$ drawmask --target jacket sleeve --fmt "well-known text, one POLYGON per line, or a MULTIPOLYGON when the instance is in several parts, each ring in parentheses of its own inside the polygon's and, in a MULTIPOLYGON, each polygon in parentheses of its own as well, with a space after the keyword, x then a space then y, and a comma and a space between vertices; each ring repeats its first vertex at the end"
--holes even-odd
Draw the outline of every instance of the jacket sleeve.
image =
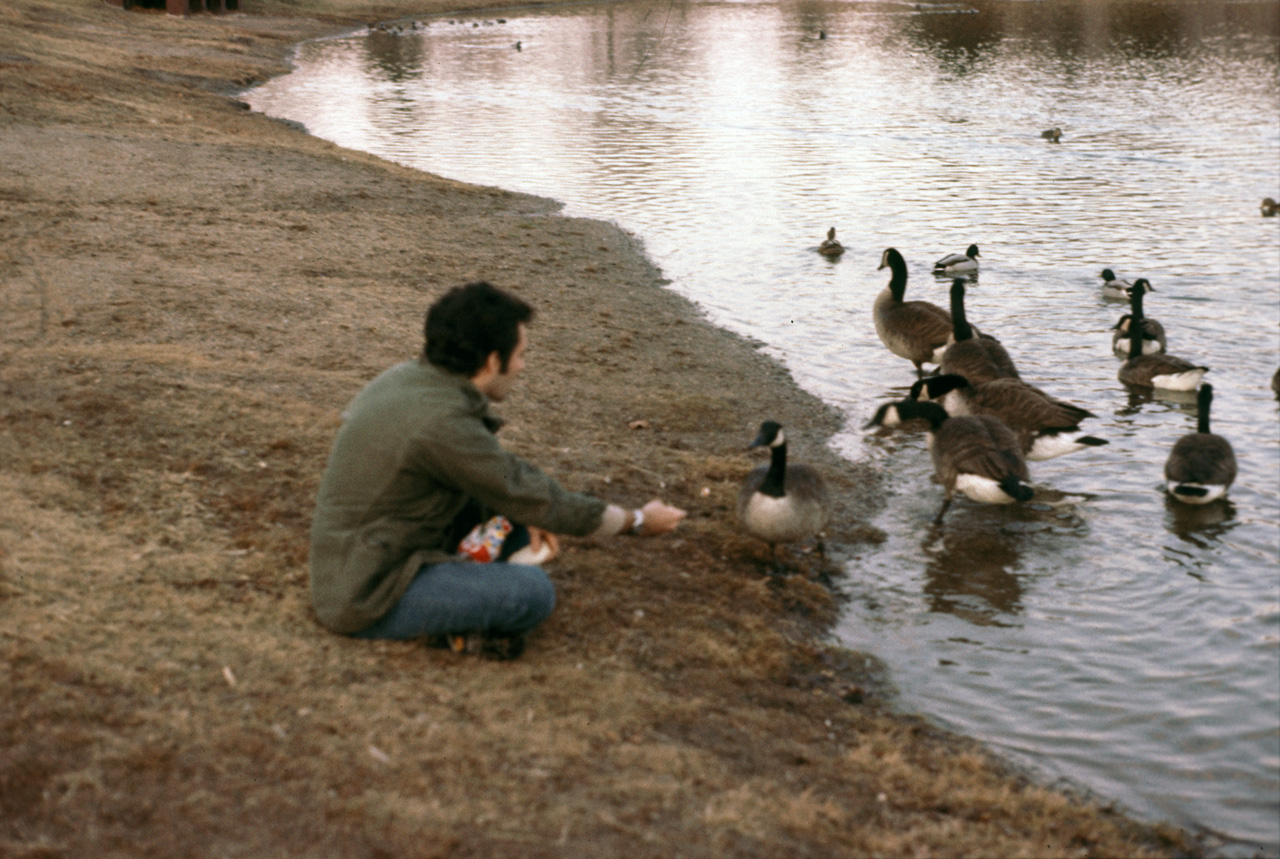
POLYGON ((590 495, 568 491, 540 469, 504 449, 495 436, 476 415, 455 414, 424 429, 415 446, 413 467, 421 469, 435 480, 465 493, 491 509, 519 523, 540 528, 554 533, 585 536, 599 528, 606 504, 590 495))

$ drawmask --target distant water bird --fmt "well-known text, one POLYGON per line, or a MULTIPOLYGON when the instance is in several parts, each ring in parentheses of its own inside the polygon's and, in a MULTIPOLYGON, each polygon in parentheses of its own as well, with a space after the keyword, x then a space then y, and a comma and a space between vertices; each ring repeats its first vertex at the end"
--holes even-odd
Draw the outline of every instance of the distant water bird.
POLYGON ((1262 202, 1260 208, 1262 216, 1267 217, 1276 216, 1280 210, 1280 206, 1274 198, 1266 197, 1262 202))
POLYGON ((1041 137, 1048 140, 1053 143, 1059 143, 1062 135, 1061 129, 1056 127, 1041 132, 1041 137))
POLYGON ((1144 325, 1143 296, 1148 289, 1138 286, 1144 282, 1141 278, 1130 292, 1131 314, 1129 325, 1130 346, 1129 356, 1119 368, 1118 377, 1121 382, 1134 386, 1184 392, 1195 390, 1209 368, 1166 353, 1144 354, 1145 332, 1144 325))
POLYGON ((787 462, 787 440, 782 426, 774 420, 766 420, 761 425, 751 448, 766 446, 770 448, 770 463, 753 469, 746 477, 740 491, 737 506, 737 515, 747 533, 769 544, 771 558, 776 565, 776 545, 801 541, 817 534, 825 527, 830 518, 831 504, 825 481, 816 470, 805 464, 787 462))
POLYGON ((907 266, 901 254, 894 247, 884 250, 878 270, 890 267, 891 277, 889 284, 879 295, 874 303, 873 314, 876 331, 882 342, 891 352, 912 362, 919 374, 924 363, 938 363, 952 333, 952 320, 949 312, 927 301, 904 301, 907 278, 907 266))
POLYGON ((1206 504, 1224 496, 1237 476, 1237 463, 1232 446, 1226 439, 1210 431, 1210 408, 1213 397, 1212 385, 1206 383, 1200 387, 1197 395, 1198 413, 1198 431, 1183 436, 1174 444, 1165 465, 1165 476, 1169 493, 1178 500, 1190 504, 1206 504))
POLYGON ((818 252, 823 255, 832 258, 838 257, 843 254, 845 250, 841 243, 835 238, 836 232, 835 227, 831 227, 827 234, 827 238, 818 247, 818 252))
POLYGON ((948 254, 934 263, 934 275, 972 274, 977 272, 979 267, 977 258, 980 254, 977 244, 971 244, 963 254, 948 254))
POLYGON ((936 474, 945 491, 944 502, 934 521, 939 524, 957 491, 976 501, 988 504, 1008 504, 1027 501, 1034 497, 1034 490, 1029 484, 1029 473, 1018 439, 1010 428, 998 418, 987 414, 951 417, 939 403, 906 400, 882 405, 865 428, 876 426, 893 427, 917 418, 927 420, 930 426, 930 450, 936 474))
POLYGON ((979 336, 968 323, 965 308, 965 280, 957 277, 953 282, 951 290, 952 343, 945 348, 940 359, 941 373, 965 376, 972 384, 980 384, 994 379, 1007 377, 1018 378, 1019 374, 1007 350, 993 337, 979 336))
POLYGON ((1278 368, 1271 381, 1271 390, 1278 395, 1280 395, 1280 368, 1278 368))
POLYGON ((1104 297, 1127 300, 1129 296, 1129 290, 1133 287, 1130 282, 1117 278, 1112 269, 1104 268, 1099 276, 1103 278, 1103 293, 1104 297))
POLYGON ((1017 436, 1021 451, 1028 461, 1042 461, 1109 443, 1105 440, 1080 431, 1081 421, 1094 416, 1091 412, 1050 395, 1018 379, 1002 378, 976 385, 959 375, 938 375, 919 380, 912 387, 908 398, 913 400, 938 402, 952 417, 987 413, 1001 419, 1017 436))
POLYGON ((520 51, 522 51, 522 43, 521 41, 517 41, 514 45, 515 50, 520 51))

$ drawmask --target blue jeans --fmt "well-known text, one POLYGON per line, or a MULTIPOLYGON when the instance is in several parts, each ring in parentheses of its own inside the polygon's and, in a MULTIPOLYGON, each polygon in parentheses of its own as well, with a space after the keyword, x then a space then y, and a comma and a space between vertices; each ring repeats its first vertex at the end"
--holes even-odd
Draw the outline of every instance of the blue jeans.
MULTIPOLYGON (((549 616, 555 605, 555 587, 541 567, 500 561, 482 563, 451 561, 422 566, 399 603, 374 624, 354 634, 360 638, 411 639, 428 636, 483 632, 498 636, 516 636, 525 634, 540 624, 549 616)), ((504 555, 528 542, 527 535, 512 534, 511 547, 504 546, 504 555)))

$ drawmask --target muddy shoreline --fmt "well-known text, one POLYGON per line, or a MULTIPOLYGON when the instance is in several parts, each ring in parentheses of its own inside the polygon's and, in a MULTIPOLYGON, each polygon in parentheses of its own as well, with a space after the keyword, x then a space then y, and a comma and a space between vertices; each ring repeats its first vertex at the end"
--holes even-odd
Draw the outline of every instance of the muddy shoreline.
POLYGON ((670 290, 635 239, 609 223, 562 217, 554 201, 456 183, 334 146, 247 110, 231 95, 286 69, 296 43, 367 22, 465 10, 465 4, 243 1, 241 14, 180 19, 87 1, 17 0, 0 12, 0 392, 0 856, 528 856, 1196 855, 1188 837, 1034 785, 972 743, 897 712, 872 660, 823 643, 838 606, 840 548, 878 538, 850 489, 879 477, 826 449, 841 420, 744 339, 714 327, 670 290), (560 594, 557 611, 515 663, 463 659, 413 643, 354 642, 322 630, 307 605, 306 551, 311 502, 342 407, 374 374, 418 350, 423 309, 445 288, 481 277, 520 292, 538 308, 525 380, 503 409, 505 442, 575 487, 626 504, 660 495, 692 511, 686 528, 667 541, 573 541, 549 570, 560 594), (767 550, 739 533, 731 513, 738 482, 757 461, 743 450, 763 416, 796 428, 806 458, 825 467, 842 505, 828 538, 833 561, 796 554, 788 577, 767 576, 767 550))

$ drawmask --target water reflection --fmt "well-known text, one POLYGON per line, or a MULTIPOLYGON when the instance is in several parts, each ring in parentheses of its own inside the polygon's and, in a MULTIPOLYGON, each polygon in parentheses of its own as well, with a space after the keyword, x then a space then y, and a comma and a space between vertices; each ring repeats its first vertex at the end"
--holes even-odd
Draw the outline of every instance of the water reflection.
POLYGON ((420 35, 400 35, 373 29, 362 42, 367 59, 365 70, 373 78, 395 83, 420 80, 423 76, 426 65, 425 41, 420 35))
POLYGON ((1010 626, 1014 615, 1022 614, 1022 586, 1018 574, 1025 535, 1004 533, 992 518, 1006 511, 953 507, 951 519, 931 528, 921 546, 926 560, 924 590, 931 611, 953 614, 979 626, 1010 626))
POLYGON ((1235 505, 1228 497, 1203 505, 1191 505, 1177 501, 1165 493, 1166 527, 1171 533, 1200 550, 1209 550, 1215 548, 1225 535, 1238 525, 1235 505))

